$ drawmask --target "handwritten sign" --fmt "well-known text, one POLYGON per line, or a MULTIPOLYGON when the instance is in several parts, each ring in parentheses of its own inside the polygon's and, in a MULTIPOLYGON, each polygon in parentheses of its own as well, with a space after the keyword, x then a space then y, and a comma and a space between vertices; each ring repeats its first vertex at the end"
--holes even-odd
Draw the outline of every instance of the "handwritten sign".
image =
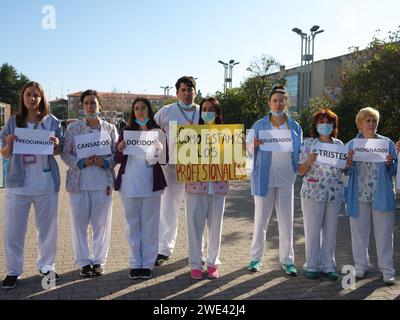
POLYGON ((14 132, 17 137, 14 141, 13 146, 13 154, 21 154, 44 155, 52 155, 54 152, 54 144, 50 141, 50 137, 54 136, 54 131, 39 130, 22 128, 16 128, 14 132))
POLYGON ((78 135, 74 137, 75 145, 77 153, 77 158, 82 159, 95 155, 99 156, 106 155, 111 155, 111 138, 107 131, 101 131, 99 132, 90 133, 88 134, 78 135))
POLYGON ((293 152, 293 141, 290 130, 261 130, 259 133, 259 139, 263 142, 260 146, 261 151, 284 152, 293 152))
POLYGON ((239 180, 246 178, 246 162, 244 144, 245 139, 243 124, 237 125, 178 125, 177 128, 174 142, 176 146, 175 152, 177 181, 182 182, 207 181, 216 181, 239 180))

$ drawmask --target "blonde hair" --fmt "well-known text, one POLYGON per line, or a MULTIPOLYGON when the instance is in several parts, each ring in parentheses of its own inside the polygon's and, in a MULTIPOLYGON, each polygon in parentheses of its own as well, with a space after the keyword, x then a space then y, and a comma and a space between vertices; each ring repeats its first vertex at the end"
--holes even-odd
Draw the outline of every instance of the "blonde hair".
POLYGON ((370 117, 376 120, 379 122, 380 115, 378 110, 375 109, 371 107, 367 107, 360 109, 355 119, 357 127, 359 130, 361 126, 361 122, 367 118, 370 117))

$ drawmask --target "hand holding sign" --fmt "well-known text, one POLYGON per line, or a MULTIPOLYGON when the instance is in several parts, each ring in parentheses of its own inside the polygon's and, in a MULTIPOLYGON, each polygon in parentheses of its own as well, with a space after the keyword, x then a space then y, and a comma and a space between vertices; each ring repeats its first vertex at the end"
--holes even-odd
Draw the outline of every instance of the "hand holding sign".
POLYGON ((309 168, 316 162, 318 154, 316 150, 315 150, 310 153, 309 154, 306 161, 305 160, 305 165, 309 168))

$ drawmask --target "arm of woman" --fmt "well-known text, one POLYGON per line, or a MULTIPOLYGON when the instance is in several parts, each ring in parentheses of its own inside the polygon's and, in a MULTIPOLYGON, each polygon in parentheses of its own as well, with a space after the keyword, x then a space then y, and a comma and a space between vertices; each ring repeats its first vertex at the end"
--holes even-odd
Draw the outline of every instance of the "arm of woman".
POLYGON ((74 169, 78 169, 77 162, 78 160, 75 149, 75 144, 74 140, 75 132, 76 131, 74 126, 70 125, 67 129, 65 136, 65 138, 63 141, 63 147, 60 154, 62 160, 69 168, 74 169))

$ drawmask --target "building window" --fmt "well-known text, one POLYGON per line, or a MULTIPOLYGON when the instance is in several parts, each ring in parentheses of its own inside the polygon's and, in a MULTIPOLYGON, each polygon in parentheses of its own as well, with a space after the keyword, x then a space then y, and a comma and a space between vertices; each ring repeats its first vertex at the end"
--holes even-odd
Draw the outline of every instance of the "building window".
POLYGON ((289 96, 290 104, 289 108, 290 106, 291 111, 296 111, 298 106, 298 102, 299 82, 299 75, 298 73, 296 74, 288 75, 284 78, 287 80, 286 90, 289 96))

